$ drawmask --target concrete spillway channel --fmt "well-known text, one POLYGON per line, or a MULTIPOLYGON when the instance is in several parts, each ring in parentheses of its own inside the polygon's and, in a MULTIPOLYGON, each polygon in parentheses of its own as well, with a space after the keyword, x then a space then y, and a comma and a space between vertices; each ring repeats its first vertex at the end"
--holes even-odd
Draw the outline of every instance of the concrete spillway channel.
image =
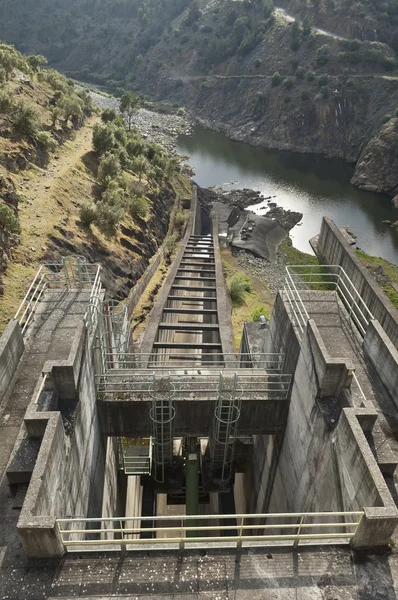
POLYGON ((153 348, 151 363, 157 363, 184 366, 190 368, 211 363, 222 364, 222 351, 217 314, 216 279, 214 257, 214 248, 211 236, 191 236, 187 243, 164 308, 153 348))

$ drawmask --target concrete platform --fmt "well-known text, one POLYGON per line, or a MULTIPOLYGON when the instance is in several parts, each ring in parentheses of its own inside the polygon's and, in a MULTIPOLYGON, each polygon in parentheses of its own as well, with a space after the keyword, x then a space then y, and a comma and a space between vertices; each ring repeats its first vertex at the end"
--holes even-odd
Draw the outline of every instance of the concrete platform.
MULTIPOLYGON (((398 414, 393 400, 381 382, 375 370, 369 361, 365 359, 362 347, 362 339, 335 291, 302 291, 301 296, 310 317, 315 321, 327 350, 332 358, 339 358, 350 359, 354 365, 357 382, 353 381, 350 401, 352 406, 358 408, 367 406, 374 407, 378 413, 378 418, 368 439, 374 455, 383 473, 392 477, 397 465, 398 457, 398 414)), ((390 483, 390 489, 394 490, 393 497, 397 502, 398 496, 398 473, 390 483)))

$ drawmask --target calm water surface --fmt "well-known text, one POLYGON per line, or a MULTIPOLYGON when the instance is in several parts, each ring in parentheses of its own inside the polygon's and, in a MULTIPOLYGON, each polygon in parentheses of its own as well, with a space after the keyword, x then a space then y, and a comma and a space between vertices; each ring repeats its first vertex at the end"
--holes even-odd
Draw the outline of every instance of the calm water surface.
MULTIPOLYGON (((276 196, 272 199, 282 208, 303 212, 302 225, 295 226, 291 233, 294 246, 303 251, 311 252, 308 240, 319 232, 322 216, 330 216, 340 226, 348 226, 357 237, 357 246, 372 255, 381 256, 398 265, 398 232, 383 224, 383 220, 398 221, 398 209, 393 207, 390 198, 356 189, 349 183, 353 173, 353 166, 339 160, 288 152, 269 151, 230 140, 224 135, 201 128, 196 128, 192 135, 179 137, 178 152, 189 155, 189 162, 196 171, 195 181, 202 187, 218 185, 228 189, 245 187, 260 191, 264 196, 276 196)), ((268 203, 264 202, 251 208, 256 212, 265 213, 259 209, 268 203)))

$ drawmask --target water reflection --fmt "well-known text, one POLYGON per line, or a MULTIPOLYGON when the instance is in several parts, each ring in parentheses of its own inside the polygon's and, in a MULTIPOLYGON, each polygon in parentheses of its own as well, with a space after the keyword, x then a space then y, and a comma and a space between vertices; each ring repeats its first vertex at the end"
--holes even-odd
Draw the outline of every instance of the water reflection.
MULTIPOLYGON (((269 151, 229 140, 226 136, 197 127, 191 136, 179 137, 178 152, 190 155, 190 163, 196 170, 195 180, 202 186, 222 185, 227 188, 252 188, 267 196, 275 196, 275 201, 284 208, 303 212, 302 225, 294 228, 291 234, 295 246, 301 250, 311 252, 308 240, 319 232, 322 215, 331 216, 338 225, 348 226, 357 237, 358 246, 370 254, 381 256, 398 264, 398 232, 383 224, 383 220, 398 221, 398 209, 394 207, 388 197, 359 190, 349 184, 354 168, 342 160, 324 158, 320 156, 287 152, 269 151)), ((265 203, 252 208, 263 215, 265 203)))

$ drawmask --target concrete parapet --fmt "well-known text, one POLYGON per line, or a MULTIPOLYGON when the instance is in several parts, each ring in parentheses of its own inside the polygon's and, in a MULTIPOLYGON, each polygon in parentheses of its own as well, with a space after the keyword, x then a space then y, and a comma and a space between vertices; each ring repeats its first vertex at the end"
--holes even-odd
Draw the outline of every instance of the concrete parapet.
POLYGON ((64 553, 64 549, 56 524, 56 517, 48 516, 42 517, 33 517, 19 522, 18 527, 19 534, 25 554, 29 557, 34 558, 62 557, 64 553))
POLYGON ((24 343, 19 322, 15 320, 11 320, 6 327, 0 339, 0 399, 2 399, 15 373, 24 350, 24 343))
POLYGON ((365 506, 364 512, 354 537, 351 542, 352 546, 357 549, 381 546, 386 546, 390 540, 393 533, 398 523, 398 510, 394 507, 372 507, 366 508, 365 506))
POLYGON ((232 327, 231 323, 232 303, 227 288, 223 273, 222 263, 220 254, 217 215, 213 214, 212 217, 213 233, 214 257, 216 278, 217 296, 217 305, 219 330, 223 354, 234 355, 234 349, 232 339, 232 327))
POLYGON ((343 235, 331 218, 323 217, 320 234, 313 246, 318 257, 324 264, 339 265, 343 268, 369 310, 378 321, 396 348, 398 348, 398 311, 384 293, 366 268, 357 257, 354 251, 345 239, 343 235))
POLYGON ((72 343, 68 361, 46 362, 47 375, 44 390, 49 392, 53 385, 63 400, 72 400, 73 418, 73 435, 65 431, 60 410, 40 410, 40 404, 37 400, 42 381, 38 382, 30 404, 25 415, 25 425, 28 436, 42 438, 40 448, 23 505, 17 527, 26 555, 33 557, 50 557, 61 556, 64 551, 57 532, 55 518, 70 515, 79 515, 94 516, 101 510, 105 461, 105 454, 97 410, 93 363, 95 335, 87 338, 84 327, 79 326, 72 343), (59 373, 67 373, 60 378, 59 373), (72 398, 68 397, 71 393, 75 394, 72 398))
POLYGON ((83 353, 86 333, 86 328, 83 321, 77 325, 77 329, 73 339, 70 352, 67 360, 47 361, 44 366, 43 374, 51 374, 53 385, 57 392, 59 399, 64 400, 77 400, 77 395, 78 381, 83 353))
POLYGON ((368 357, 390 395, 398 409, 398 351, 377 320, 372 320, 368 328, 363 343, 363 348, 367 357, 368 357))
POLYGON ((281 293, 278 293, 275 301, 267 335, 265 336, 263 352, 285 353, 284 373, 294 373, 300 351, 300 339, 293 325, 289 312, 287 304, 283 300, 281 293))
POLYGON ((318 384, 318 396, 320 398, 333 396, 338 397, 342 389, 350 386, 353 376, 354 366, 351 360, 343 359, 335 359, 330 357, 317 326, 314 321, 310 319, 307 326, 308 337, 312 356, 314 363, 315 373, 318 384))

